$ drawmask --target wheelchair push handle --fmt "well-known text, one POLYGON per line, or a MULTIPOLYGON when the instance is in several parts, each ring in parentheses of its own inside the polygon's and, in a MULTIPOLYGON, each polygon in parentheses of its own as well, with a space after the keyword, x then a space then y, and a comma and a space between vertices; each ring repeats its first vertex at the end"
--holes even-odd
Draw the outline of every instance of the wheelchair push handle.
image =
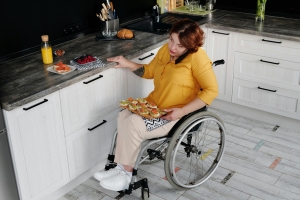
POLYGON ((222 60, 217 60, 213 62, 212 66, 215 67, 215 66, 225 64, 225 62, 222 58, 222 60))

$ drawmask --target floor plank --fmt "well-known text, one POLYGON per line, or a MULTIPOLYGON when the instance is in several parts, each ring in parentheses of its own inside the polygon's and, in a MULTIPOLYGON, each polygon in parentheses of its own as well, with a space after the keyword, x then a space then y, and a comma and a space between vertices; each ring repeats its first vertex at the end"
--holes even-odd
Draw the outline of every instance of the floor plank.
POLYGON ((259 197, 263 199, 277 200, 288 199, 300 199, 300 195, 297 194, 283 189, 257 180, 246 176, 241 174, 236 173, 226 184, 227 185, 233 188, 235 188, 239 190, 254 196, 259 197))
POLYGON ((270 131, 264 129, 258 128, 253 128, 252 130, 247 133, 247 135, 248 135, 262 139, 266 141, 272 142, 277 144, 300 150, 300 138, 296 137, 288 136, 281 133, 270 131))
POLYGON ((274 185, 278 187, 282 188, 295 193, 300 194, 300 178, 296 178, 296 177, 285 174, 283 174, 274 185))
POLYGON ((272 170, 267 167, 262 167, 264 166, 259 165, 231 156, 224 156, 222 161, 221 162, 220 166, 234 171, 244 175, 261 181, 266 183, 273 184, 278 180, 282 173, 272 170))

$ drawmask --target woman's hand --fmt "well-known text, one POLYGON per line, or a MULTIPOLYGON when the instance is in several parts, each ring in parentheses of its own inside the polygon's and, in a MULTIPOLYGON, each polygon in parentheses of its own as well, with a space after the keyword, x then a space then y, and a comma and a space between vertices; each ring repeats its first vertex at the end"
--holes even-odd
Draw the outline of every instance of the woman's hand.
POLYGON ((183 115, 184 117, 183 110, 180 108, 173 108, 169 109, 165 109, 164 112, 165 110, 168 114, 160 118, 167 120, 172 121, 180 119, 183 115))
POLYGON ((138 68, 142 66, 141 64, 138 64, 128 60, 121 55, 122 56, 110 57, 112 58, 107 58, 107 61, 119 63, 114 67, 117 68, 130 68, 132 71, 137 69, 138 68))

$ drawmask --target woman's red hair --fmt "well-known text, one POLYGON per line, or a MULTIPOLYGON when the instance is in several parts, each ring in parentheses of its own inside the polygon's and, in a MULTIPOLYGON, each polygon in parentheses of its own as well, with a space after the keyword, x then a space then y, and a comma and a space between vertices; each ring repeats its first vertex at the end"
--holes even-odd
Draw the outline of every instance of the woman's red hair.
POLYGON ((181 45, 185 47, 189 53, 193 53, 197 52, 199 47, 201 47, 204 43, 204 33, 197 22, 194 21, 187 18, 178 21, 174 23, 170 31, 170 35, 173 33, 177 33, 181 45))

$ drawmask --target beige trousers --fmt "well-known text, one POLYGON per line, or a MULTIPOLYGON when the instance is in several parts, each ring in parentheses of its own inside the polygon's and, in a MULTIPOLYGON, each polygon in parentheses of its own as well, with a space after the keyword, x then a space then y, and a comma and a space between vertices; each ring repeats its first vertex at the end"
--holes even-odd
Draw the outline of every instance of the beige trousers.
POLYGON ((160 137, 167 135, 168 133, 178 120, 170 122, 160 127, 148 132, 145 124, 143 118, 138 115, 134 114, 127 110, 124 110, 119 113, 118 120, 118 129, 117 142, 114 161, 117 163, 130 166, 134 166, 139 153, 141 148, 141 144, 144 140, 153 138, 160 137))

